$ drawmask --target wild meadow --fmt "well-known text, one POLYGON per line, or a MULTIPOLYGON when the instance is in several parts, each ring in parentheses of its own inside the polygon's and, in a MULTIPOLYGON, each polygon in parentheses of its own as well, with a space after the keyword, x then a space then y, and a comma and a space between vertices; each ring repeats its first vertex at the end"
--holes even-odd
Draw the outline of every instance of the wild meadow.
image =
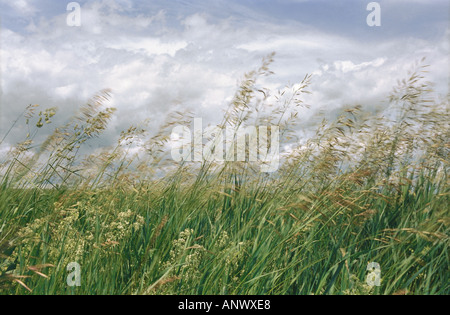
POLYGON ((448 172, 450 131, 449 100, 439 98, 426 78, 426 64, 418 62, 406 77, 400 79, 385 100, 388 105, 382 110, 370 111, 368 104, 346 107, 335 117, 319 117, 308 139, 299 139, 296 132, 305 122, 299 112, 308 109, 303 100, 314 77, 306 76, 302 82, 280 92, 267 90, 261 84, 261 79, 270 74, 271 55, 263 60, 261 67, 244 75, 229 107, 224 109, 221 128, 237 128, 241 126, 279 126, 281 133, 280 167, 275 173, 262 173, 257 162, 221 162, 209 161, 176 163, 170 157, 171 130, 177 125, 191 125, 192 113, 172 113, 154 134, 142 123, 124 130, 114 146, 91 152, 84 149, 93 138, 100 137, 116 111, 107 105, 112 92, 104 90, 87 102, 72 119, 62 126, 52 126, 57 109, 29 105, 11 128, 20 123, 25 124, 23 140, 0 157, 0 293, 5 295, 24 294, 44 295, 67 294, 110 295, 317 295, 420 294, 441 295, 450 293, 449 245, 450 209, 448 172), (68 266, 73 261, 81 266, 80 286, 68 286, 68 266), (369 264, 374 262, 380 265, 380 286, 370 286, 367 281, 369 264), (40 131, 51 128, 52 134, 42 143, 35 143, 40 131))

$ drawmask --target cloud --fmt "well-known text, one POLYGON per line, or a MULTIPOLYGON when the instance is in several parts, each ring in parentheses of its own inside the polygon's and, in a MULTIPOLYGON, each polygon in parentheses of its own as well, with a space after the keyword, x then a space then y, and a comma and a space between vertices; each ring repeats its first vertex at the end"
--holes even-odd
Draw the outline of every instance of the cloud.
MULTIPOLYGON (((110 104, 118 108, 117 115, 102 141, 95 144, 100 146, 112 143, 122 130, 149 117, 155 129, 169 111, 189 109, 206 121, 216 123, 220 121, 221 111, 233 95, 237 82, 244 73, 259 66, 262 57, 273 51, 278 52, 272 68, 276 75, 263 80, 267 86, 282 89, 285 84, 299 82, 306 73, 313 73, 312 95, 306 98, 313 110, 303 112, 305 119, 321 109, 336 110, 351 103, 361 103, 376 107, 381 103, 398 78, 402 78, 412 63, 426 55, 432 67, 429 78, 438 82, 437 89, 444 94, 447 87, 444 81, 448 76, 448 48, 445 44, 445 37, 435 40, 418 39, 412 34, 406 37, 372 41, 329 32, 294 21, 283 23, 267 20, 247 7, 230 2, 230 9, 222 9, 219 15, 216 2, 213 6, 217 10, 206 11, 197 6, 188 9, 180 0, 165 6, 157 1, 152 5, 128 1, 90 1, 82 4, 82 27, 67 27, 65 8, 48 18, 35 19, 27 31, 18 31, 4 24, 1 34, 2 101, 0 136, 25 106, 32 103, 48 107, 59 106, 60 122, 66 121, 91 95, 104 88, 112 88, 113 98, 110 104), (236 17, 235 12, 242 8, 240 15, 236 17)), ((7 140, 12 144, 22 138, 23 125, 18 125, 7 140)), ((31 2, 22 1, 22 6, 29 7, 29 13, 35 12, 31 2)))
POLYGON ((6 4, 10 6, 13 10, 15 10, 17 14, 24 16, 30 16, 34 15, 37 11, 36 7, 31 3, 34 1, 21 0, 17 0, 15 1, 7 1, 6 4))
POLYGON ((361 64, 355 64, 351 61, 350 60, 342 61, 336 61, 334 64, 335 68, 345 73, 352 71, 360 71, 367 68, 368 67, 379 67, 383 65, 386 60, 385 58, 376 58, 378 59, 372 61, 360 63, 361 64))

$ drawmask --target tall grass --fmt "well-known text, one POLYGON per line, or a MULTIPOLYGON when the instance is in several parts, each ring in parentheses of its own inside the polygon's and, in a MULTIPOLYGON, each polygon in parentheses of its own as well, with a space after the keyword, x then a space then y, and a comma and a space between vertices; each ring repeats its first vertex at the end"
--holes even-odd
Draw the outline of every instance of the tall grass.
POLYGON ((2 158, 0 166, 0 294, 364 294, 449 294, 449 188, 448 181, 450 121, 448 100, 439 101, 423 76, 425 66, 421 63, 387 96, 388 110, 371 115, 361 106, 345 109, 337 119, 320 123, 314 135, 300 145, 295 142, 295 124, 302 124, 297 111, 304 106, 302 96, 307 93, 311 78, 307 75, 301 83, 278 93, 261 88, 257 80, 270 73, 271 55, 264 60, 261 67, 245 76, 219 126, 236 130, 241 126, 278 125, 282 131, 283 144, 291 144, 292 150, 284 153, 279 171, 271 175, 260 173, 257 164, 248 162, 212 162, 175 164, 169 157, 166 149, 173 125, 190 123, 190 114, 177 113, 169 117, 156 135, 150 136, 144 125, 137 125, 122 133, 116 146, 86 157, 80 156, 83 144, 104 131, 115 110, 104 106, 111 94, 107 89, 88 102, 70 122, 59 128, 40 146, 33 145, 37 132, 51 122, 55 108, 38 113, 38 106, 29 106, 23 115, 29 131, 25 139, 2 158), (66 265, 77 261, 82 267, 81 287, 68 287, 66 265), (381 287, 369 287, 366 283, 367 265, 377 261, 381 267, 381 287))

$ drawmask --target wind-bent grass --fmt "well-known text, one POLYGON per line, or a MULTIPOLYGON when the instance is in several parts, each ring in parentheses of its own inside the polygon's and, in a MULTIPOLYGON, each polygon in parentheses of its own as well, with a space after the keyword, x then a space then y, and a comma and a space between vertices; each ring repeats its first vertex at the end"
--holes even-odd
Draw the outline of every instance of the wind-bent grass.
MULTIPOLYGON (((35 118, 36 107, 29 107, 25 115, 31 131, 23 143, 16 146, 0 163, 0 294, 327 294, 449 294, 449 198, 448 171, 450 130, 448 101, 436 102, 419 69, 399 85, 390 97, 390 111, 368 117, 360 107, 346 110, 333 122, 324 121, 313 137, 284 155, 279 172, 269 175, 260 173, 253 163, 234 162, 173 165, 166 157, 163 149, 169 138, 169 130, 176 123, 189 122, 189 116, 174 116, 161 128, 161 132, 145 142, 145 128, 133 127, 123 133, 116 147, 80 160, 78 154, 81 145, 104 130, 114 110, 102 107, 110 92, 104 91, 87 104, 71 122, 59 129, 37 150, 31 149, 36 131, 55 114, 53 110, 42 112, 35 118), (68 287, 66 267, 71 261, 81 264, 81 287, 68 287), (381 287, 371 287, 366 284, 367 267, 372 261, 381 265, 381 287), (132 155, 130 147, 139 140, 146 155, 132 155)), ((266 75, 273 56, 268 56, 261 68, 246 75, 221 125, 237 129, 241 126, 277 124, 283 131, 283 142, 292 144, 292 125, 297 119, 296 108, 303 106, 300 98, 310 84, 308 76, 289 93, 279 93, 272 98, 256 84, 258 77, 266 75)))

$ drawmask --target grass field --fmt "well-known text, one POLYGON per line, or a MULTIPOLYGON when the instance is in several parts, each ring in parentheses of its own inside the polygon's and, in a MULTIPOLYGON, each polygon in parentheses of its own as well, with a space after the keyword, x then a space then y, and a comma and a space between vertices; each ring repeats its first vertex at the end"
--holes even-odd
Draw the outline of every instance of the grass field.
MULTIPOLYGON (((389 105, 383 112, 371 113, 362 106, 347 108, 336 118, 319 123, 313 136, 282 155, 282 162, 278 171, 272 174, 261 173, 256 163, 238 162, 173 163, 166 151, 173 125, 190 121, 189 115, 176 114, 171 116, 157 134, 149 135, 144 127, 137 125, 122 134, 116 146, 88 156, 81 156, 84 144, 104 131, 115 110, 105 107, 110 91, 103 91, 84 106, 76 117, 58 129, 42 144, 33 143, 39 131, 50 127, 56 109, 41 110, 35 106, 28 107, 18 121, 25 121, 29 131, 25 138, 0 159, 0 294, 230 294, 234 295, 387 294, 450 294, 449 267, 449 185, 448 181, 450 122, 448 99, 439 101, 424 77, 425 66, 420 63, 386 98, 389 105), (366 283, 368 263, 377 262, 381 269, 381 285, 371 287, 366 283), (81 287, 69 287, 67 264, 77 262, 81 267, 81 287)), ((224 116, 222 127, 273 125, 281 126, 283 144, 295 144, 295 127, 303 123, 296 111, 305 107, 301 100, 304 93, 308 93, 309 76, 284 94, 274 93, 276 101, 260 91, 259 79, 268 74, 272 56, 268 56, 259 68, 245 76, 224 116)))

